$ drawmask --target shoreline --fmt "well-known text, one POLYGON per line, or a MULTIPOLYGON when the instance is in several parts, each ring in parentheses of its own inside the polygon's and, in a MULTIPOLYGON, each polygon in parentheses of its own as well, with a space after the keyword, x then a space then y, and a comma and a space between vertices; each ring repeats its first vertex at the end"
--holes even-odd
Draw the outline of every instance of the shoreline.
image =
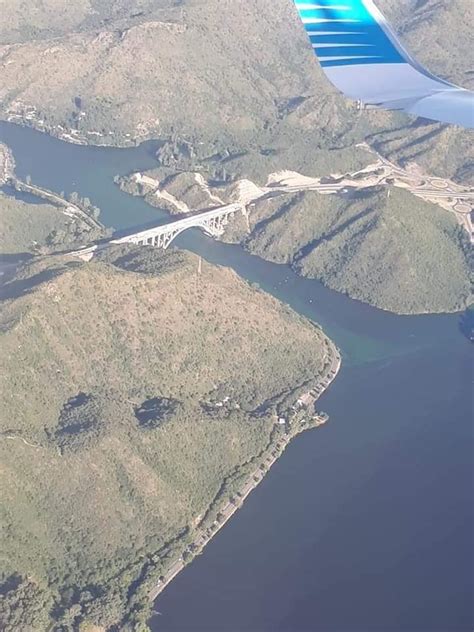
POLYGON ((73 202, 60 195, 42 187, 21 180, 12 173, 7 183, 17 191, 27 193, 45 201, 54 206, 62 213, 78 222, 82 222, 87 230, 96 230, 105 231, 106 227, 100 222, 98 218, 100 210, 96 218, 92 213, 87 211, 79 202, 73 202))
POLYGON ((6 144, 0 141, 0 187, 6 185, 11 177, 13 177, 15 170, 15 162, 12 151, 6 144))
POLYGON ((136 147, 144 142, 155 140, 158 135, 158 130, 149 130, 144 135, 140 134, 135 131, 135 136, 130 132, 119 133, 110 131, 105 133, 92 130, 81 131, 75 128, 65 126, 60 124, 52 125, 45 124, 44 121, 36 116, 36 112, 33 107, 34 111, 24 114, 13 112, 6 112, 0 117, 0 121, 16 125, 46 134, 61 141, 80 146, 89 147, 119 148, 117 149, 136 147), (92 142, 94 138, 98 142, 92 142))
MULTIPOLYGON (((324 375, 320 377, 310 391, 301 395, 291 407, 288 419, 280 418, 275 426, 276 434, 276 440, 271 440, 269 445, 262 454, 257 457, 258 462, 256 468, 246 477, 243 485, 235 495, 218 507, 215 519, 211 524, 207 526, 200 522, 195 531, 192 544, 187 546, 178 558, 173 561, 167 570, 149 592, 149 598, 153 603, 166 588, 193 560, 196 556, 201 554, 213 538, 243 505, 245 501, 264 479, 266 475, 283 454, 294 438, 307 430, 321 427, 329 421, 328 415, 324 413, 317 413, 315 409, 316 402, 331 385, 339 373, 342 363, 340 351, 333 342, 322 331, 325 349, 325 359, 329 360, 328 367, 324 375), (278 426, 285 427, 285 432, 278 432, 278 426), (303 419, 298 419, 298 415, 307 413, 303 419)), ((205 514, 215 511, 212 504, 205 514)))
MULTIPOLYGON (((395 340, 400 341, 401 349, 405 354, 405 350, 407 356, 411 361, 411 355, 415 355, 419 350, 419 341, 421 340, 427 343, 429 342, 430 349, 440 349, 441 351, 444 349, 445 341, 449 339, 449 344, 452 345, 455 334, 452 334, 452 330, 457 328, 457 321, 447 318, 445 326, 444 321, 433 319, 433 326, 430 320, 426 325, 431 329, 432 326, 433 331, 428 333, 425 338, 425 323, 423 322, 423 326, 419 326, 416 320, 408 321, 411 325, 409 325, 398 319, 387 321, 383 314, 376 314, 375 310, 371 310, 367 313, 366 320, 362 322, 365 324, 357 329, 352 327, 353 322, 358 322, 357 318, 353 318, 352 308, 354 307, 354 312, 357 317, 361 313, 358 309, 357 305, 354 305, 356 301, 350 302, 345 300, 348 297, 343 297, 343 301, 341 301, 341 308, 338 314, 341 313, 342 315, 340 320, 336 319, 335 325, 339 327, 339 331, 345 332, 346 329, 351 335, 357 336, 357 340, 361 339, 364 336, 370 337, 372 331, 377 332, 377 334, 380 338, 380 345, 386 341, 384 340, 391 341, 395 340), (385 328, 389 331, 389 335, 385 338, 383 329, 385 328), (448 337, 444 338, 444 331, 449 331, 448 337), (386 327, 387 322, 389 326, 386 327), (413 328, 411 324, 413 322, 413 328)), ((317 319, 321 305, 321 312, 324 316, 323 317, 329 318, 333 312, 332 311, 332 304, 329 300, 326 305, 326 301, 321 301, 320 305, 315 299, 314 303, 315 305, 308 308, 312 314, 315 314, 314 318, 317 319)), ((301 448, 308 444, 307 441, 318 440, 314 437, 312 438, 309 434, 305 439, 305 443, 295 443, 290 452, 286 457, 288 459, 292 458, 297 460, 301 448)), ((359 400, 363 400, 365 393, 358 395, 357 399, 354 403, 354 410, 355 420, 359 414, 360 416, 360 421, 365 421, 365 418, 362 416, 366 411, 366 407, 362 406, 362 415, 360 413, 359 408, 359 400)), ((294 298, 294 302, 299 301, 300 295, 289 290, 285 289, 282 293, 284 301, 288 302, 294 298)), ((209 571, 205 568, 209 567, 208 558, 210 555, 212 558, 213 549, 210 549, 207 553, 206 559, 201 560, 201 564, 200 569, 197 575, 202 574, 204 568, 204 574, 209 571)), ((450 373, 447 372, 445 375, 438 377, 437 373, 431 378, 434 383, 441 383, 441 391, 446 388, 446 382, 444 386, 441 377, 449 377, 450 373)), ((394 400, 394 411, 392 411, 392 418, 388 421, 392 422, 393 418, 396 422, 396 414, 398 411, 399 404, 396 393, 392 399, 394 400)), ((377 562, 372 566, 366 567, 372 572, 375 577, 377 577, 376 573, 383 569, 380 563, 377 568, 377 562)), ((409 564, 407 569, 401 569, 400 573, 402 574, 400 576, 403 580, 403 575, 410 580, 410 573, 409 564)), ((414 394, 416 398, 415 401, 418 401, 419 395, 419 389, 424 387, 424 385, 422 381, 417 387, 414 394)), ((177 606, 178 610, 181 606, 183 601, 186 602, 186 596, 184 593, 182 599, 180 594, 177 596, 179 597, 177 606)), ((411 363, 403 366, 403 373, 402 377, 406 379, 406 369, 410 370, 411 365, 416 366, 411 363)), ((391 390, 387 388, 387 393, 381 393, 387 398, 386 401, 390 402, 391 390)), ((267 479, 266 487, 274 485, 273 481, 274 477, 267 479)), ((182 585, 176 584, 176 592, 181 593, 182 585)), ((341 338, 336 338, 336 340, 341 340, 344 349, 346 346, 344 343, 345 339, 343 335, 341 338)), ((154 582, 150 580, 144 588, 148 589, 154 582)), ((377 587, 377 582, 374 580, 372 588, 369 583, 368 589, 377 587)), ((266 488, 261 490, 262 493, 265 492, 265 497, 268 495, 272 496, 272 493, 268 494, 266 488)), ((313 562, 310 560, 303 570, 307 570, 313 562)), ((315 472, 325 472, 319 465, 315 472)), ((370 517, 370 523, 368 520, 369 527, 373 525, 373 517, 370 517)), ((443 420, 441 417, 440 425, 441 429, 446 427, 443 424, 443 420)), ((160 599, 167 599, 170 594, 165 592, 164 595, 166 595, 160 599)), ((378 349, 376 349, 373 354, 374 357, 378 357, 378 349)), ((368 390, 370 395, 373 387, 369 383, 370 388, 364 390, 368 390)), ((397 485, 395 482, 393 486, 395 493, 397 492, 397 485)), ((415 529, 418 525, 414 523, 413 532, 416 538, 415 529)), ((268 273, 268 278, 273 282, 274 277, 269 274, 268 273)), ((282 279, 283 275, 278 276, 275 274, 275 279, 282 279)), ((221 538, 229 535, 222 531, 221 538)), ((385 357, 385 352, 381 346, 381 354, 385 357)), ((222 255, 220 258, 226 260, 226 255, 222 255)), ((271 268, 270 272, 277 269, 276 266, 271 268)), ((334 597, 338 597, 336 589, 334 592, 334 597)), ((386 592, 393 587, 389 584, 386 592)), ((380 380, 379 388, 383 384, 383 380, 380 380)), ((407 589, 407 599, 411 598, 407 589)), ((280 465, 286 466, 287 460, 280 465)), ((352 347, 348 345, 347 349, 351 351, 352 347)), ((325 437, 322 435, 321 439, 325 442, 325 437)), ((389 528, 393 526, 386 521, 389 528)), ((427 465, 428 469, 431 465, 428 461, 427 465)), ((391 483, 389 478, 385 483, 391 483)), ((186 576, 184 576, 181 581, 186 580, 186 576)), ((293 308, 297 311, 301 314, 299 309, 293 308)), ((362 366, 361 370, 365 370, 365 366, 362 366)), ((440 454, 442 458, 443 453, 441 449, 440 454)), ((331 432, 329 437, 336 433, 331 432)), ((351 526, 350 516, 348 523, 351 526)), ((455 366, 461 366, 458 362, 455 366)), ((384 593, 382 593, 381 600, 384 596, 384 593)), ((389 355, 389 351, 387 351, 387 358, 389 355)), ((399 465, 394 462, 395 467, 399 465)), ((276 494, 278 494, 278 489, 276 489, 276 494)), ((392 520, 392 516, 387 516, 392 520)), ((255 528, 259 528, 258 523, 255 528)), ((159 609, 159 605, 154 607, 159 609)), ((386 603, 391 604, 390 600, 386 603)), ((365 318, 365 312, 362 313, 365 318)), ((342 464, 344 467, 344 458, 342 464)), ((312 473, 313 469, 308 472, 312 473)), ((259 502, 256 497, 255 501, 259 502)), ((334 296, 337 292, 333 292, 334 296)), ((365 384, 365 380, 361 383, 365 384)), ((286 469, 285 467, 281 468, 279 469, 286 469)), ((248 510, 250 510, 250 506, 249 504, 248 510)), ((219 543, 215 542, 215 546, 219 543)), ((392 582, 396 586, 396 582, 392 582)), ((245 273, 246 268, 243 268, 245 273)), ((321 295, 317 294, 318 298, 321 295)), ((369 596, 372 593, 368 592, 369 596)), ((240 517, 243 519, 244 515, 240 517)), ((227 265, 231 265, 228 262, 227 265)), ((322 296, 326 296, 324 293, 322 296)), ((360 428, 359 430, 356 432, 360 432, 360 428)), ((339 452, 335 453, 339 455, 339 452)), ((277 475, 277 472, 273 473, 277 475)), ((386 493, 385 489, 383 493, 386 493)), ((317 513, 315 517, 318 517, 317 513)), ((264 278, 267 279, 266 275, 264 278)), ((277 497, 277 502, 279 502, 277 497)), ((319 512, 319 507, 317 509, 319 512)), ((339 305, 338 301, 337 305, 339 305)), ((281 584, 279 588, 281 588, 281 584)))

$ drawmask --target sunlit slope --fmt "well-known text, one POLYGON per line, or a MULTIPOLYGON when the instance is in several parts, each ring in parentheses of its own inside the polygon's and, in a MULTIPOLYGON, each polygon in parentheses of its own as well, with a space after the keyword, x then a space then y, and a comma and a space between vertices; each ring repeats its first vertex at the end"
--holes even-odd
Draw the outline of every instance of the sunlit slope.
POLYGON ((462 309, 470 302, 470 278, 467 236, 448 213, 438 207, 415 198, 407 192, 395 189, 385 190, 360 192, 352 199, 308 193, 257 203, 250 216, 251 232, 246 238, 243 231, 239 236, 251 251, 271 260, 290 263, 304 275, 319 279, 332 288, 379 307, 399 313, 448 312, 462 309))
MULTIPOLYGON (((278 104, 312 90, 320 73, 312 61, 291 3, 284 0, 268 1, 244 6, 227 0, 209 0, 205 2, 184 2, 177 11, 171 2, 160 4, 133 18, 142 8, 138 1, 131 4, 128 17, 121 19, 110 9, 108 18, 91 30, 82 22, 58 39, 27 40, 22 46, 10 46, 8 33, 4 35, 3 63, 0 69, 2 111, 20 111, 25 105, 37 107, 39 117, 48 125, 60 123, 99 133, 111 131, 118 136, 117 142, 126 140, 125 135, 168 133, 173 129, 180 134, 195 132, 206 137, 226 134, 232 137, 251 139, 278 121, 278 104), (301 72, 302 63, 308 72, 301 72)), ((319 89, 324 95, 333 94, 332 88, 322 81, 319 89)))
MULTIPOLYGON (((185 11, 217 9, 217 4, 209 0, 187 0, 177 3, 172 0, 102 0, 98 2, 91 0, 77 0, 73 4, 62 0, 34 0, 28 3, 28 10, 17 0, 2 0, 2 13, 8 17, 0 22, 0 44, 9 44, 51 39, 79 32, 96 32, 101 29, 117 29, 141 24, 153 18, 178 20, 183 18, 185 11)), ((423 62, 445 77, 465 84, 473 81, 467 61, 471 55, 470 26, 474 18, 474 8, 471 0, 424 0, 420 2, 416 0, 376 0, 376 4, 396 28, 409 50, 423 62)), ((252 27, 253 7, 247 7, 239 22, 246 20, 246 32, 252 27)), ((259 3, 259 12, 266 13, 270 3, 263 1, 259 3)), ((271 2, 278 10, 285 2, 271 2)), ((225 2, 221 2, 223 15, 228 6, 225 2)))
POLYGON ((396 28, 403 42, 411 53, 430 70, 442 77, 467 88, 474 89, 474 76, 472 72, 472 25, 474 18, 474 4, 469 0, 403 0, 374 0, 377 5, 396 28))
MULTIPOLYGON (((41 433, 53 421, 59 408, 74 393, 69 389, 90 390, 120 390, 126 383, 130 389, 139 388, 144 395, 158 387, 170 397, 200 397, 211 391, 216 381, 229 384, 245 408, 252 408, 287 388, 294 368, 310 377, 318 360, 309 361, 309 352, 301 356, 295 353, 293 368, 283 364, 280 371, 275 371, 275 358, 262 352, 263 332, 269 331, 276 314, 279 328, 272 333, 273 347, 284 356, 291 350, 291 328, 297 334, 298 325, 304 321, 269 297, 252 289, 231 271, 204 264, 204 274, 197 276, 197 261, 190 258, 172 272, 155 278, 128 272, 121 272, 104 264, 93 264, 64 272, 25 297, 16 300, 23 316, 21 324, 9 330, 2 341, 5 362, 17 341, 23 351, 16 355, 17 366, 2 372, 4 380, 19 380, 25 366, 35 366, 34 354, 48 351, 42 371, 28 379, 30 408, 23 406, 21 392, 12 392, 10 400, 19 403, 14 425, 30 431, 36 427, 35 412, 41 433), (40 405, 32 405, 36 394, 42 402, 45 389, 55 389, 55 394, 43 402, 52 408, 46 417, 40 405), (172 358, 173 372, 164 372, 160 358, 172 358), (61 355, 61 348, 69 349, 67 358, 61 355), (158 382, 156 372, 161 374, 158 382)), ((302 334, 311 340, 313 330, 305 326, 302 334)))
POLYGON ((54 230, 64 230, 68 224, 68 219, 53 206, 46 204, 31 205, 25 202, 0 193, 0 253, 20 253, 29 251, 33 248, 35 243, 45 243, 54 230))
POLYGON ((33 253, 43 249, 47 250, 60 249, 70 246, 75 242, 79 244, 92 236, 88 233, 81 231, 81 226, 55 206, 40 202, 38 197, 38 203, 31 203, 0 192, 0 254, 33 253))
POLYGON ((165 257, 154 251, 135 253, 126 250, 116 257, 125 271, 104 263, 45 268, 36 264, 6 288, 6 293, 22 292, 24 296, 2 303, 0 437, 2 472, 2 522, 6 528, 2 541, 2 583, 8 595, 2 613, 9 612, 7 630, 32 629, 50 629, 43 622, 54 599, 56 621, 88 621, 108 627, 138 614, 147 602, 146 572, 162 563, 174 542, 209 506, 226 478, 231 477, 268 443, 275 406, 293 390, 314 377, 322 367, 322 341, 316 328, 270 297, 248 286, 231 271, 203 263, 199 277, 197 258, 174 252, 165 257), (228 398, 226 407, 209 412, 204 402, 228 398), (147 410, 146 402, 161 413, 142 418, 136 411, 147 410), (267 413, 252 413, 264 403, 267 413))
POLYGON ((2 20, 0 24, 0 42, 5 43, 15 43, 59 37, 75 32, 84 32, 97 30, 110 24, 119 25, 124 21, 133 22, 139 22, 155 11, 172 10, 178 3, 172 0, 77 0, 73 3, 62 0, 33 0, 29 2, 27 11, 25 4, 16 0, 2 0, 2 10, 9 19, 2 20))
MULTIPOLYGON (((170 137, 187 141, 186 158, 200 157, 206 147, 209 155, 232 154, 242 156, 246 169, 259 168, 257 157, 272 151, 278 168, 298 168, 310 172, 315 161, 330 148, 349 147, 382 130, 401 129, 408 142, 418 143, 418 129, 411 130, 412 118, 383 112, 357 112, 354 103, 345 99, 326 79, 312 53, 291 0, 262 0, 257 3, 236 3, 229 0, 187 0, 177 4, 169 0, 146 0, 94 2, 82 0, 72 9, 61 0, 34 3, 34 10, 20 11, 18 3, 7 0, 0 32, 0 117, 32 125, 71 140, 70 132, 88 143, 120 145, 148 137, 170 137)), ((469 0, 417 3, 410 1, 404 13, 392 0, 383 0, 378 4, 392 17, 408 47, 435 72, 468 86, 470 80, 469 0)), ((443 161, 443 149, 438 147, 436 136, 415 153, 435 173, 451 177, 466 173, 472 160, 472 148, 466 153, 465 131, 456 130, 450 134, 455 164, 443 161)), ((344 154, 331 156, 336 171, 350 168, 350 157, 344 154)))

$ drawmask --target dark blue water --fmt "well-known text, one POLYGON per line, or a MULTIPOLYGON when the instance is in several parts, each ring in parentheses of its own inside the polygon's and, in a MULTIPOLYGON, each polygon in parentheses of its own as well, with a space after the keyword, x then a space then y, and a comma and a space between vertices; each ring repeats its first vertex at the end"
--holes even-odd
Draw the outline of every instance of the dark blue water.
MULTIPOLYGON (((371 631, 452 632, 473 630, 473 499, 472 357, 470 344, 460 331, 459 315, 400 317, 377 310, 324 288, 317 282, 298 278, 289 268, 262 261, 237 247, 217 243, 194 230, 182 235, 177 244, 201 254, 209 261, 227 266, 321 324, 343 351, 344 369, 320 405, 332 416, 330 425, 297 438, 249 500, 203 552, 160 596, 155 607, 162 613, 151 621, 152 629, 160 632, 175 631, 270 632, 274 631, 359 632, 371 631)), ((30 130, 0 123, 0 135, 13 148, 19 176, 32 175, 33 182, 57 191, 77 191, 102 208, 105 223, 123 228, 165 218, 163 214, 118 190, 112 176, 154 166, 152 142, 135 149, 116 150, 71 146, 30 130)))
POLYGON ((331 415, 330 426, 299 437, 234 519, 215 537, 205 554, 184 571, 158 599, 156 607, 163 615, 155 618, 153 630, 284 631, 443 631, 472 630, 471 596, 472 592, 472 430, 469 423, 469 359, 461 348, 449 352, 439 349, 344 370, 321 404, 331 415))
POLYGON ((160 217, 159 213, 140 199, 124 195, 112 180, 116 174, 124 175, 134 171, 146 170, 158 166, 154 156, 159 144, 155 141, 149 141, 136 148, 128 149, 107 149, 68 144, 31 129, 0 122, 0 139, 12 148, 16 163, 16 175, 23 180, 29 174, 33 183, 51 190, 68 194, 76 190, 83 197, 89 197, 93 204, 103 210, 100 218, 106 225, 121 228, 147 223, 160 217))

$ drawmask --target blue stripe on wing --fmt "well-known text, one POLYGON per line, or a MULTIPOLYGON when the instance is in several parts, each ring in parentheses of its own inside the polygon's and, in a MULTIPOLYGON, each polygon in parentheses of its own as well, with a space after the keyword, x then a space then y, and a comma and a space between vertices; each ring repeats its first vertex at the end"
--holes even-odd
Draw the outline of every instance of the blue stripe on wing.
POLYGON ((314 3, 307 0, 296 0, 297 7, 311 42, 322 66, 328 66, 383 63, 403 63, 405 60, 367 9, 361 0, 320 0, 314 3))

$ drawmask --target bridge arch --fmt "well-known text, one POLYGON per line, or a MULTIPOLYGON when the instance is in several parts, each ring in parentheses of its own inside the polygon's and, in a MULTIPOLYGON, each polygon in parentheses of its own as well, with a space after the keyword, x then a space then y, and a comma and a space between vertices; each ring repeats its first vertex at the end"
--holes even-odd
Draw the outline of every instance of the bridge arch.
POLYGON ((201 214, 187 217, 158 227, 140 232, 115 240, 111 240, 111 243, 133 243, 137 245, 148 245, 160 248, 167 249, 174 240, 182 233, 191 228, 200 228, 210 235, 216 237, 220 236, 224 231, 224 227, 233 216, 239 211, 245 214, 247 208, 242 204, 229 204, 229 205, 201 213, 201 214))
POLYGON ((169 240, 166 239, 167 236, 165 234, 163 237, 165 241, 164 249, 167 249, 176 238, 183 233, 188 230, 195 229, 201 229, 208 234, 212 236, 219 236, 220 231, 216 230, 213 231, 209 225, 209 222, 204 221, 202 222, 196 222, 195 224, 181 227, 172 233, 171 232, 169 240))

